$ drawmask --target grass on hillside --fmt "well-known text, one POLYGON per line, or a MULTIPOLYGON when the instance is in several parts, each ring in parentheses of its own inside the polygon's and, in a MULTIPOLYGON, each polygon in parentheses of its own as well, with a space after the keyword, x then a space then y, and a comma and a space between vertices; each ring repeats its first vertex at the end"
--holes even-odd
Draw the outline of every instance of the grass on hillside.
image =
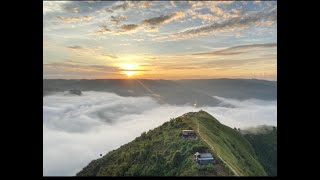
POLYGON ((199 123, 199 129, 203 138, 205 138, 214 148, 215 154, 219 154, 228 165, 237 172, 238 175, 247 176, 265 176, 267 175, 264 169, 258 160, 254 150, 249 142, 238 131, 231 128, 222 124, 212 116, 204 111, 201 111, 197 113, 190 113, 186 121, 193 126, 197 126, 197 123, 199 123))
POLYGON ((253 133, 249 133, 244 135, 252 145, 256 153, 259 160, 264 167, 269 176, 276 176, 277 174, 277 130, 275 126, 273 129, 263 133, 259 133, 255 134, 253 133))
POLYGON ((187 113, 186 115, 173 119, 154 129, 142 134, 133 141, 120 147, 116 150, 110 152, 101 158, 93 161, 81 171, 76 176, 203 176, 207 175, 211 176, 218 175, 222 176, 234 175, 230 167, 239 175, 248 176, 252 175, 254 176, 267 175, 263 167, 258 161, 253 148, 250 144, 238 131, 224 125, 219 122, 209 114, 203 111, 193 113, 187 113), (218 163, 201 168, 192 160, 192 156, 195 152, 207 150, 208 148, 218 163), (192 129, 197 132, 198 123, 201 136, 198 140, 194 139, 187 139, 181 137, 181 129, 192 129), (217 157, 222 157, 225 163, 224 163, 217 157), (209 144, 202 140, 205 139, 209 144), (210 146, 214 147, 213 151, 210 146))
POLYGON ((207 150, 210 148, 201 140, 193 138, 183 138, 181 135, 181 129, 194 129, 182 120, 182 118, 177 118, 165 123, 161 126, 142 134, 133 141, 127 144, 122 146, 118 149, 110 152, 102 158, 93 161, 86 167, 76 175, 81 176, 191 176, 220 175, 219 173, 227 174, 223 168, 219 167, 219 172, 215 172, 215 167, 218 167, 220 162, 218 164, 206 166, 201 168, 192 160, 192 156, 195 152, 207 150))

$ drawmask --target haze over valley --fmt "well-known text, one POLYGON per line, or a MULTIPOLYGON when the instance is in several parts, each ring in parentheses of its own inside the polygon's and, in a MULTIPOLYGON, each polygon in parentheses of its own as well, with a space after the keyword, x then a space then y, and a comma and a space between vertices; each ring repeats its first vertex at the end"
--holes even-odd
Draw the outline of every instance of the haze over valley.
POLYGON ((180 116, 188 112, 195 112, 202 109, 215 117, 222 123, 230 127, 244 128, 265 125, 277 126, 276 82, 255 80, 237 80, 221 79, 219 80, 194 80, 179 89, 175 82, 162 80, 140 80, 145 87, 133 80, 44 80, 44 89, 46 93, 43 99, 43 108, 44 158, 44 175, 73 175, 92 160, 98 158, 100 154, 117 148, 131 141, 141 133, 157 127, 172 118, 180 116), (67 89, 82 89, 82 95, 70 94, 67 89), (202 89, 207 90, 210 86, 215 88, 211 96, 207 93, 201 95, 202 89), (230 95, 237 93, 240 87, 244 95, 230 98, 230 95), (155 91, 161 96, 154 96, 144 88, 155 91), (230 93, 226 93, 223 87, 230 87, 237 86, 238 88, 228 88, 230 93), (256 94, 250 93, 250 89, 255 89, 256 94), (222 92, 218 90, 218 83, 222 92), (221 96, 214 96, 215 92, 221 96), (192 91, 185 88, 187 85, 192 91), (195 84, 191 89, 191 84, 195 84), (269 96, 267 98, 265 90, 269 96), (158 100, 163 96, 163 100, 158 100), (195 102, 201 103, 195 105, 195 102), (165 102, 170 99, 169 103, 165 102))

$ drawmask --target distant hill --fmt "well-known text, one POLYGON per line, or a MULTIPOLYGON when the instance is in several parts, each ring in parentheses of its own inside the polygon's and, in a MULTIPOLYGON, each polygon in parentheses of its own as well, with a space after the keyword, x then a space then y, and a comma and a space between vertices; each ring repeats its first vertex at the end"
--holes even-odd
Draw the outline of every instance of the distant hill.
POLYGON ((177 82, 188 88, 197 88, 198 91, 214 96, 218 96, 227 98, 244 99, 254 98, 258 99, 267 100, 277 100, 277 81, 271 81, 252 79, 197 79, 195 80, 178 80, 177 82))
POLYGON ((277 96, 277 85, 275 81, 254 80, 242 79, 222 79, 190 80, 179 80, 175 81, 169 80, 150 80, 142 79, 138 80, 132 79, 111 79, 89 80, 73 80, 51 79, 45 79, 43 82, 43 96, 48 95, 55 92, 68 91, 71 89, 76 89, 82 91, 93 91, 112 92, 122 96, 132 96, 136 97, 145 96, 151 96, 160 102, 158 103, 167 103, 173 105, 182 105, 187 104, 191 105, 195 104, 199 107, 204 106, 216 106, 222 102, 213 96, 217 96, 229 98, 244 99, 253 98, 267 100, 276 100, 277 96))
POLYGON ((241 132, 244 133, 244 137, 249 141, 254 149, 259 160, 268 174, 268 175, 273 176, 277 176, 277 129, 276 127, 268 126, 262 126, 246 131, 241 132))
POLYGON ((109 152, 104 156, 91 162, 78 173, 77 176, 207 176, 266 176, 267 174, 263 167, 260 163, 251 144, 243 136, 240 132, 222 124, 209 114, 203 111, 188 113, 180 117, 173 119, 154 129, 144 133, 131 142, 126 144, 115 150, 109 152), (198 151, 201 152, 207 150, 214 155, 212 156, 217 160, 217 164, 205 166, 201 168, 192 160, 193 154, 198 151), (186 139, 181 136, 181 130, 192 129, 197 133, 197 138, 186 139))

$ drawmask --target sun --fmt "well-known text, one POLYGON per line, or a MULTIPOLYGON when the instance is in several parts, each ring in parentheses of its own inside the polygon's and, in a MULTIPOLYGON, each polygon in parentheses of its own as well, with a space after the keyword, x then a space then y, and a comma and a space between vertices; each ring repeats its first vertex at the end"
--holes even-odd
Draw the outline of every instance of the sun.
POLYGON ((122 64, 121 67, 123 69, 122 73, 126 75, 127 77, 131 77, 138 74, 138 65, 136 64, 122 64))
POLYGON ((134 64, 123 64, 121 65, 124 70, 129 70, 127 71, 133 70, 137 70, 138 65, 134 64))
POLYGON ((129 77, 130 77, 136 74, 136 72, 134 71, 123 71, 123 73, 127 75, 129 77))

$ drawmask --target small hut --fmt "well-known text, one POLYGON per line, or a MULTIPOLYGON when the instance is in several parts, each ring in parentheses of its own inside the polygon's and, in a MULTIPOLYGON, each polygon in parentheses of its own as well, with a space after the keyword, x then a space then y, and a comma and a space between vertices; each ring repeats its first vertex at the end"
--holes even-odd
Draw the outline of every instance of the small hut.
POLYGON ((211 164, 215 163, 215 159, 213 157, 211 153, 201 153, 197 152, 194 154, 194 158, 193 159, 200 165, 206 165, 211 163, 211 164))
POLYGON ((189 137, 195 137, 196 136, 196 132, 195 134, 194 130, 182 130, 182 136, 186 138, 189 137))

